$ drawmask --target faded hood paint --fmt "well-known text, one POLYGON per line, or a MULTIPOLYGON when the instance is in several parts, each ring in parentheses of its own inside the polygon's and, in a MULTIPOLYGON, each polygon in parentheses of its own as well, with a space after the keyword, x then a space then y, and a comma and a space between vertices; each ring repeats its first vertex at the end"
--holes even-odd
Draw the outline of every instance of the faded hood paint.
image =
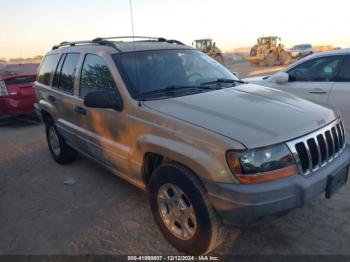
POLYGON ((149 108, 230 138, 243 144, 248 148, 254 148, 261 147, 291 140, 316 130, 328 124, 337 118, 337 114, 333 110, 297 97, 288 93, 274 89, 251 84, 244 84, 239 86, 225 89, 198 94, 180 97, 161 100, 147 101, 143 103, 149 108))

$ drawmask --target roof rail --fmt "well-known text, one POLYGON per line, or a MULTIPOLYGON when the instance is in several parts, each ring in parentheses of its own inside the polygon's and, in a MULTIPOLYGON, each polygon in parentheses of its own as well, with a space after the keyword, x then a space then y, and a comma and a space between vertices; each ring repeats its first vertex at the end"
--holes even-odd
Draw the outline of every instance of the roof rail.
POLYGON ((72 46, 88 44, 96 44, 108 46, 115 48, 117 51, 121 51, 115 46, 116 45, 112 42, 101 38, 97 38, 93 40, 77 41, 72 41, 70 42, 66 41, 62 42, 58 45, 53 46, 52 49, 53 50, 57 49, 61 47, 68 46, 72 46))
POLYGON ((159 42, 165 42, 174 44, 185 45, 185 44, 177 40, 168 40, 165 38, 161 37, 157 37, 141 36, 120 36, 116 37, 110 37, 96 38, 95 41, 96 39, 101 40, 105 40, 122 39, 144 39, 159 42))
POLYGON ((147 39, 146 41, 164 42, 174 44, 185 45, 185 44, 177 40, 168 40, 162 37, 156 37, 136 36, 120 36, 118 37, 103 37, 96 38, 92 40, 78 41, 72 41, 70 42, 66 41, 60 43, 60 44, 52 46, 52 50, 58 49, 58 48, 66 46, 72 46, 88 44, 96 44, 108 46, 115 48, 117 51, 121 52, 121 50, 117 48, 117 47, 114 42, 108 40, 119 39, 147 39))

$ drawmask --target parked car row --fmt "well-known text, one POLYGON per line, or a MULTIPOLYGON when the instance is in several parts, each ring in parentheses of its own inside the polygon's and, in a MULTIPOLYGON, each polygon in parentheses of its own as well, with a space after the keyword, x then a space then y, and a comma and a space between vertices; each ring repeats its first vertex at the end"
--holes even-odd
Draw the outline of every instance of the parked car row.
MULTIPOLYGON (((63 42, 46 54, 41 64, 35 84, 35 111, 45 124, 48 147, 53 158, 60 164, 67 164, 75 160, 78 152, 92 159, 134 185, 148 192, 150 205, 154 218, 165 238, 180 251, 195 255, 208 253, 213 250, 225 239, 225 225, 242 225, 251 223, 259 218, 303 206, 305 202, 321 194, 330 199, 347 181, 350 161, 350 147, 347 143, 343 119, 338 111, 275 89, 241 81, 218 62, 199 51, 175 41, 162 38, 146 38, 121 42, 119 38, 98 38, 91 41, 77 42, 63 42)), ((336 83, 335 79, 347 80, 342 70, 347 67, 348 54, 344 52, 321 58, 313 56, 288 68, 283 72, 270 77, 259 79, 261 84, 279 86, 283 89, 304 89, 311 96, 329 96, 336 83), (282 85, 293 85, 288 88, 282 85)), ((345 101, 346 86, 342 87, 345 101)))

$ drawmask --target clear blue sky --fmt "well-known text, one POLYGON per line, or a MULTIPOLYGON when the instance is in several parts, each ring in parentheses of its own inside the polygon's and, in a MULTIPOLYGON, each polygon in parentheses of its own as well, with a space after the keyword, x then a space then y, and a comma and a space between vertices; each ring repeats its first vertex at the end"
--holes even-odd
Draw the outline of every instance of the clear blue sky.
MULTIPOLYGON (((331 44, 344 47, 350 46, 349 19, 350 2, 345 0, 320 1, 314 0, 267 0, 261 1, 249 0, 133 0, 134 11, 135 35, 142 35, 163 36, 169 38, 174 38, 190 44, 195 38, 211 37, 215 39, 218 46, 225 50, 231 50, 236 47, 253 45, 259 35, 280 35, 288 46, 299 43, 311 43, 316 45, 331 44)), ((0 0, 1 11, 0 20, 0 57, 26 57, 44 53, 54 44, 67 40, 79 40, 90 39, 100 36, 131 35, 129 0, 62 0, 58 1, 40 0, 0 0)))

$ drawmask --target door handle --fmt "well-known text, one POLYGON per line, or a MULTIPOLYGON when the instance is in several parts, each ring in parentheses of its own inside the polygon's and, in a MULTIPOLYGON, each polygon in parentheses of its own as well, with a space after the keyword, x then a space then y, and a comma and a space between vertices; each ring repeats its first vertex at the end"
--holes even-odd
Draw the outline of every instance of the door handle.
POLYGON ((50 102, 55 102, 56 101, 56 97, 52 96, 53 95, 48 95, 48 97, 47 97, 50 102))
POLYGON ((78 114, 86 115, 87 114, 87 110, 85 108, 78 106, 75 107, 75 112, 80 113, 78 114))
POLYGON ((327 94, 328 92, 324 90, 318 88, 316 89, 315 89, 308 91, 308 93, 313 94, 327 94))

